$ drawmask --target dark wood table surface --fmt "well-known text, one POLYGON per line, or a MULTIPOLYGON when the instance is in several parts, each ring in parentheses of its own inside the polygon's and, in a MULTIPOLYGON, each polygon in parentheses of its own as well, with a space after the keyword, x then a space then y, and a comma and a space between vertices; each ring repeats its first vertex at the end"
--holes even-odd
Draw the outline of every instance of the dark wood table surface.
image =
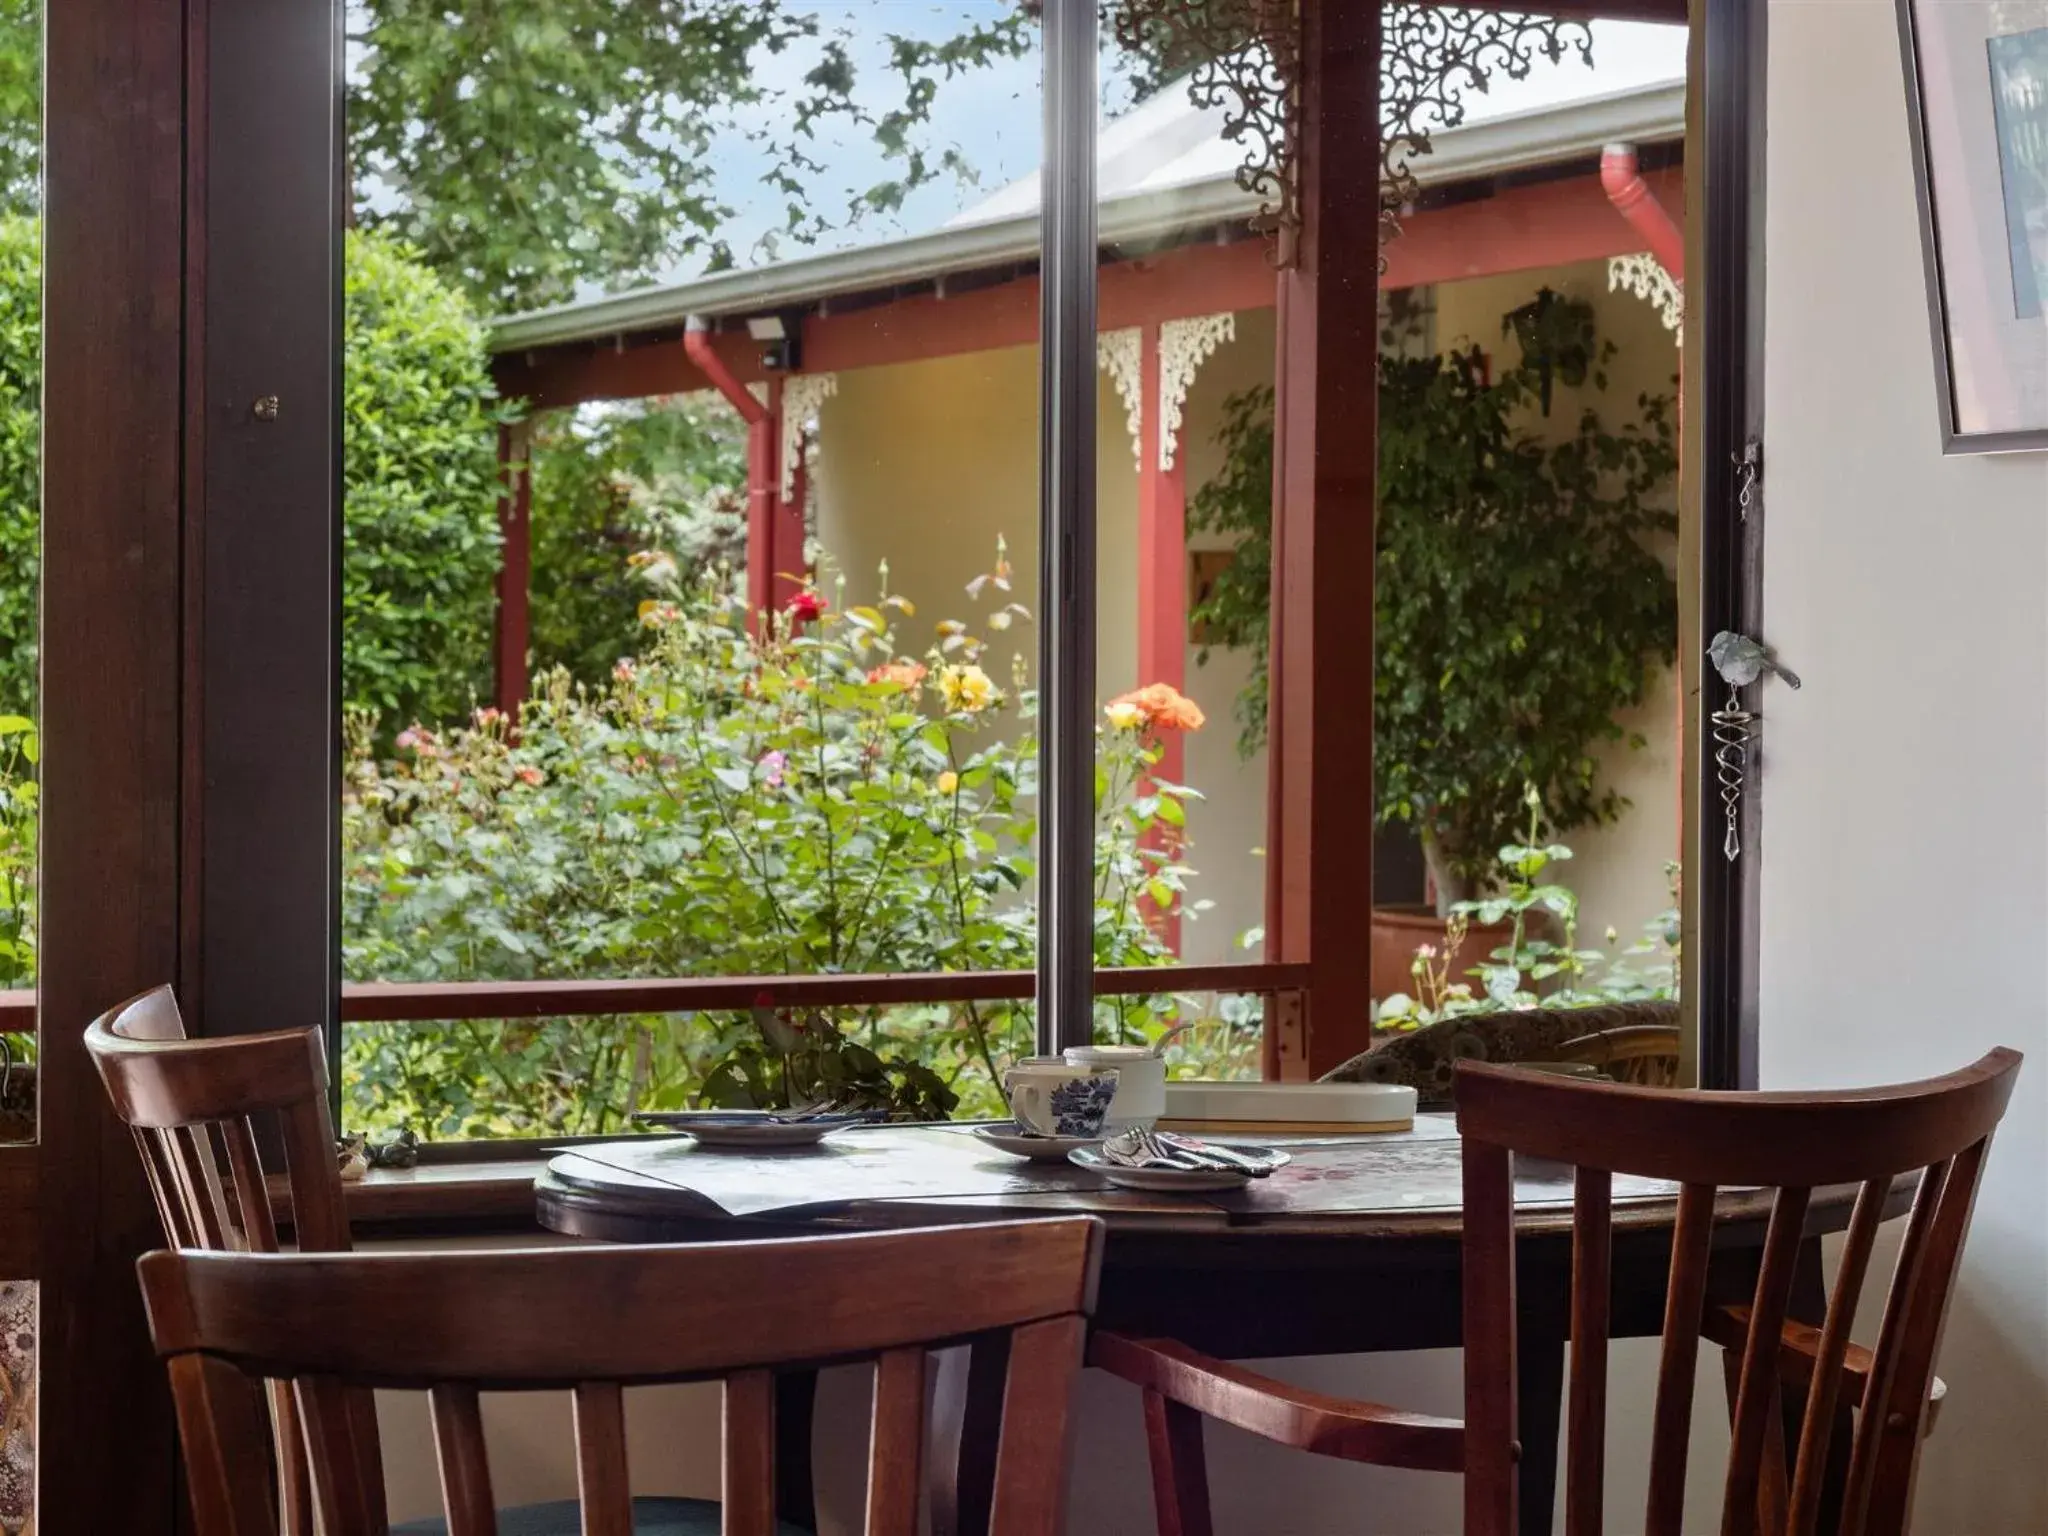
MULTIPOLYGON (((1413 1131, 1365 1137, 1266 1138, 1291 1152, 1293 1165, 1241 1195, 1152 1195, 1114 1189, 1078 1168, 1021 1162, 979 1145, 959 1126, 847 1131, 813 1153, 714 1153, 683 1140, 650 1138, 578 1148, 554 1157, 535 1187, 540 1223, 563 1234, 620 1242, 695 1241, 1082 1213, 1104 1218, 1109 1230, 1095 1323, 1137 1337, 1172 1337, 1227 1360, 1457 1347, 1461 1343, 1459 1145, 1448 1117, 1421 1116, 1413 1131)), ((1518 1352, 1523 1532, 1550 1531, 1568 1325, 1570 1170, 1518 1165, 1518 1352)), ((1003 1365, 996 1348, 978 1344, 942 1369, 932 1491, 935 1536, 986 1536, 1003 1365)), ((1656 1336, 1661 1330, 1675 1191, 1644 1181, 1617 1180, 1612 1263, 1614 1336, 1656 1336)), ((1709 1300, 1747 1300, 1753 1290, 1770 1198, 1761 1192, 1725 1191, 1718 1200, 1709 1300)), ((782 1384, 778 1437, 784 1518, 814 1527, 809 1448, 813 1377, 795 1373, 782 1384)), ((1815 1192, 1793 1303, 1794 1316, 1818 1323, 1825 1305, 1819 1238, 1846 1225, 1855 1189, 1815 1192)))

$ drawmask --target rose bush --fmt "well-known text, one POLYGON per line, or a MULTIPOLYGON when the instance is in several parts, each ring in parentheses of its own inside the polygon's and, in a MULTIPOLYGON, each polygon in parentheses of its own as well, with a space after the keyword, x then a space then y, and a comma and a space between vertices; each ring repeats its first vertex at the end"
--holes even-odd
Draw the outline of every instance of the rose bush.
MULTIPOLYGON (((378 760, 367 721, 350 731, 344 810, 344 968, 351 979, 425 980, 1019 970, 1035 964, 1036 694, 1021 666, 1002 682, 985 671, 983 643, 965 624, 948 620, 912 655, 913 606, 886 587, 872 604, 849 604, 843 581, 807 590, 755 635, 726 572, 688 580, 657 554, 639 562, 655 589, 642 610, 647 644, 595 689, 556 673, 541 679, 517 726, 487 709, 461 730, 402 732, 395 760, 378 760)), ((411 1124, 425 1135, 582 1132, 618 1127, 634 1109, 682 1107, 753 1032, 745 1017, 640 1017, 349 1029, 343 1084, 351 1130, 411 1124)), ((1183 903, 1190 872, 1163 831, 1184 826, 1186 789, 1150 782, 1160 733, 1200 723, 1191 702, 1151 690, 1109 707, 1098 740, 1095 961, 1106 967, 1170 962, 1145 913, 1183 903)), ((994 1110, 1001 1065, 1033 1048, 1028 1005, 966 1004, 857 1010, 838 1021, 879 1057, 929 1067, 972 1111, 994 1110)), ((1161 997, 1102 1000, 1097 1033, 1118 1040, 1156 1037, 1180 1004, 1161 997)), ((973 589, 996 602, 983 623, 999 629, 1028 619, 1000 566, 973 589)), ((1240 1051, 1241 1027, 1215 1028, 1210 1042, 1240 1051)))

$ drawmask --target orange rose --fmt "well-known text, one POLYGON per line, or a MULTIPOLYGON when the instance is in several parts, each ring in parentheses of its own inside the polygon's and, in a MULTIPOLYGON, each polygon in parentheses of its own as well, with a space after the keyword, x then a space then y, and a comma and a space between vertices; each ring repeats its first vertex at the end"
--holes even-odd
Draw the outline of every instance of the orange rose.
POLYGON ((1122 695, 1110 702, 1110 710, 1136 709, 1142 716, 1145 724, 1153 729, 1187 732, 1198 730, 1205 724, 1205 714, 1198 705, 1169 684, 1155 683, 1122 695))
POLYGON ((872 684, 893 683, 907 690, 914 689, 921 683, 927 674, 927 669, 921 664, 913 662, 893 662, 872 668, 867 675, 867 681, 872 684))

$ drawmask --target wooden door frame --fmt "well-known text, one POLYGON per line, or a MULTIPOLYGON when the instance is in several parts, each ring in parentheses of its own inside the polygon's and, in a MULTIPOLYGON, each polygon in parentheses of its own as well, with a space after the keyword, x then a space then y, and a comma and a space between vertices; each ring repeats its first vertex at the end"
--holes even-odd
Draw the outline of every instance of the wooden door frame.
POLYGON ((279 173, 309 152, 339 169, 339 17, 326 0, 62 0, 46 7, 45 218, 39 1143, 0 1151, 0 1202, 36 1213, 0 1239, 0 1271, 39 1283, 37 1528, 46 1536, 170 1532, 178 1521, 175 1443, 164 1377, 150 1350, 130 1257, 163 1241, 139 1162, 82 1046, 85 1023, 120 999, 172 978, 208 1033, 333 1022, 339 986, 336 930, 339 220, 329 217, 334 187, 279 173), (277 689, 278 668, 325 686, 277 689), (274 419, 253 408, 264 394, 281 398, 274 419))
POLYGON ((1694 12, 1692 79, 1699 84, 1687 127, 1702 153, 1688 156, 1688 205, 1702 212, 1688 221, 1686 344, 1687 455, 1684 477, 1694 528, 1681 546, 1681 665, 1688 701, 1683 995, 1697 1053, 1696 1079, 1702 1088, 1747 1089, 1758 1086, 1759 869, 1764 849, 1760 777, 1753 747, 1739 806, 1740 855, 1730 862, 1722 851, 1724 825, 1710 715, 1725 697, 1703 654, 1707 639, 1725 629, 1764 639, 1762 551, 1768 496, 1764 479, 1746 515, 1739 510, 1737 462, 1747 441, 1763 439, 1763 399, 1766 59, 1768 18, 1765 0, 1712 0, 1694 12))
POLYGON ((46 15, 45 174, 62 195, 46 199, 44 277, 42 673, 43 809, 40 928, 40 1140, 35 1151, 39 1303, 38 1529, 46 1536, 169 1530, 174 1508, 174 1438, 163 1374, 150 1352, 130 1256, 161 1238, 131 1137, 110 1112, 81 1038, 87 1021, 115 1001, 172 976, 178 959, 180 770, 186 22, 183 0, 61 0, 46 15))

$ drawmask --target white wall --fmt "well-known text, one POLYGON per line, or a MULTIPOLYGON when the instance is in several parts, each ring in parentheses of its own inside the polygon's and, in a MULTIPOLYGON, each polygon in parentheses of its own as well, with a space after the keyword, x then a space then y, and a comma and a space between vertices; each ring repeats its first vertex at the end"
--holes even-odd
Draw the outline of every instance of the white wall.
POLYGON ((1773 0, 1770 6, 1765 609, 1769 638, 1807 684, 1798 694, 1774 686, 1763 694, 1762 1071, 1768 1087, 1877 1082, 1945 1071, 2002 1042, 2030 1053, 1988 1170, 1939 1369, 1951 1393, 1923 1464, 1918 1529, 1965 1536, 2048 1531, 2048 968, 2048 455, 1943 459, 1937 441, 1937 409, 1894 12, 1891 0, 1773 0))

